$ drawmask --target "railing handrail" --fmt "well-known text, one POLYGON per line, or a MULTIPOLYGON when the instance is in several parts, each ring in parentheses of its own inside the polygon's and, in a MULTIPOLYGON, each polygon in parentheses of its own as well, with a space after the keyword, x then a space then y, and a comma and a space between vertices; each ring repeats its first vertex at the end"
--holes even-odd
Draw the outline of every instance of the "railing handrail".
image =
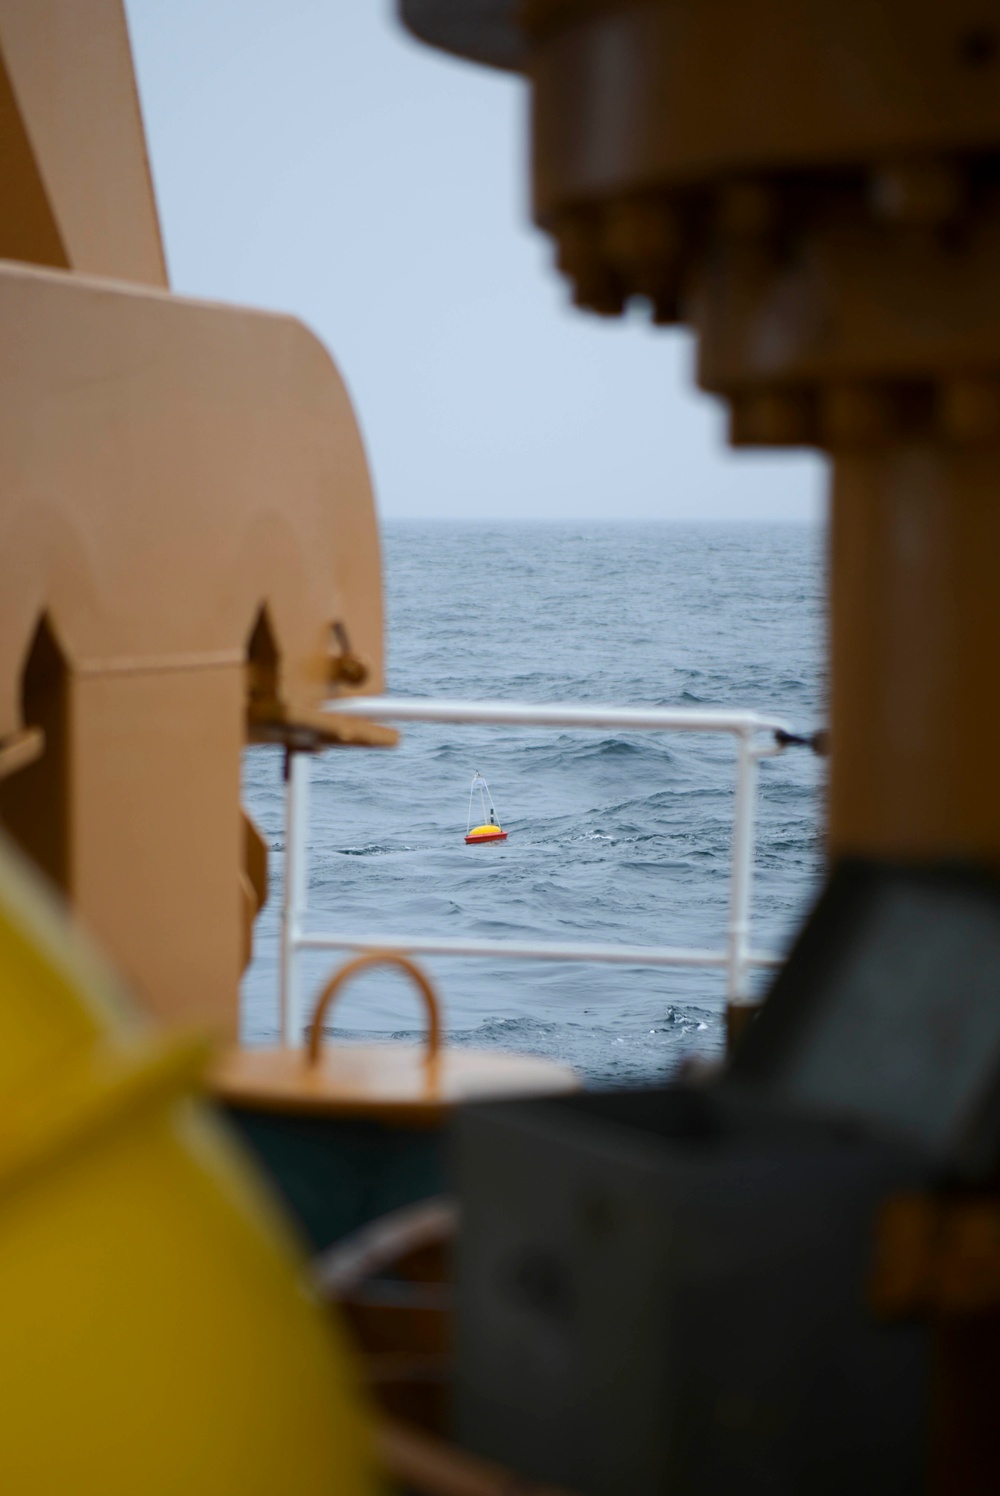
POLYGON ((647 731, 686 731, 751 735, 764 732, 776 733, 792 731, 786 720, 749 711, 718 708, 625 708, 608 705, 566 705, 558 703, 527 703, 490 700, 479 701, 389 696, 333 698, 327 704, 331 710, 348 715, 379 719, 384 721, 553 727, 647 731))
POLYGON ((692 707, 650 708, 455 700, 413 697, 374 696, 330 699, 330 711, 384 721, 601 730, 724 733, 736 739, 736 778, 726 950, 663 946, 621 946, 578 943, 518 942, 388 935, 352 936, 303 930, 307 901, 309 752, 289 751, 286 808, 286 863, 281 952, 281 1024, 285 1043, 299 1043, 301 1029, 295 959, 300 950, 392 950, 417 954, 595 962, 620 965, 725 967, 730 1006, 751 1001, 746 987, 749 968, 780 965, 778 956, 749 949, 749 929, 757 769, 760 758, 781 754, 792 729, 784 719, 751 711, 692 707))
MULTIPOLYGON (((534 942, 446 937, 425 937, 391 933, 354 936, 325 932, 300 932, 296 942, 298 949, 377 951, 381 950, 402 951, 423 955, 460 956, 566 962, 592 962, 598 964, 663 967, 681 965, 722 968, 729 964, 729 952, 693 947, 603 944, 590 942, 534 942)), ((769 953, 747 951, 744 958, 748 964, 763 967, 778 966, 782 958, 769 953)))

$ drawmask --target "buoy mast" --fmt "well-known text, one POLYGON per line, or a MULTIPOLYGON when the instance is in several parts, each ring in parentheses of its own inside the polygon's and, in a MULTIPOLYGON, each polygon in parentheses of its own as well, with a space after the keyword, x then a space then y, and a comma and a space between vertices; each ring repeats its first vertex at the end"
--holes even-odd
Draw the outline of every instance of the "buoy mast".
POLYGON ((465 841, 468 845, 505 840, 508 834, 501 827, 498 820, 494 803, 486 781, 479 771, 475 771, 472 778, 465 841), (480 824, 473 826, 473 816, 474 800, 477 789, 479 793, 482 817, 480 824))

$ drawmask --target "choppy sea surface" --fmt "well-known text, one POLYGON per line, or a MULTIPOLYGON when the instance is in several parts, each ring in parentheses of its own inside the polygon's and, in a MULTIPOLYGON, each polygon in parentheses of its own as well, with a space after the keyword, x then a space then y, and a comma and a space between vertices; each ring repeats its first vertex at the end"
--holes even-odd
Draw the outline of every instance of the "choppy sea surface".
MULTIPOLYGON (((717 946, 724 945, 735 775, 733 743, 720 736, 411 725, 393 751, 332 750, 313 762, 308 924, 339 932, 717 946), (464 845, 471 777, 475 769, 486 775, 508 841, 487 846, 464 845)), ((790 525, 496 526, 407 523, 384 528, 389 692, 399 695, 627 705, 744 707, 780 715, 807 733, 824 723, 822 534, 790 525)), ((724 973, 429 957, 453 1042, 536 1052, 572 1063, 595 1085, 662 1079, 690 1055, 717 1055, 723 1044, 724 973)), ((817 888, 823 764, 800 748, 761 764, 752 913, 754 948, 783 951, 817 888)), ((277 1031, 278 948, 284 836, 281 752, 259 747, 246 754, 244 798, 270 846, 270 899, 257 924, 254 960, 243 981, 243 1025, 247 1042, 273 1041, 277 1031)), ((415 995, 401 976, 377 971, 360 976, 339 1002, 333 1034, 416 1036, 421 1028, 415 995)), ((339 957, 308 952, 299 958, 310 1003, 339 957)))

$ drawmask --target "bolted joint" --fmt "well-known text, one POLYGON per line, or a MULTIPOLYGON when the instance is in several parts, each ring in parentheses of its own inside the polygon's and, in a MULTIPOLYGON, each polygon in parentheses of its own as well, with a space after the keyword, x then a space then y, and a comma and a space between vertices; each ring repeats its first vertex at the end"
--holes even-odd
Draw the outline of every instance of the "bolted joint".
POLYGON ((749 286, 767 277, 774 265, 781 212, 780 189, 772 182, 756 179, 735 179, 723 184, 715 194, 710 222, 715 254, 724 260, 729 274, 749 286))
POLYGON ((680 273, 684 244, 682 223, 676 210, 665 196, 650 194, 630 194, 611 200, 603 211, 601 245, 604 258, 618 276, 629 294, 646 298, 652 305, 656 322, 676 321, 680 273))
POLYGON ((330 684, 356 687, 364 684, 370 673, 370 667, 367 661, 352 650, 346 629, 340 621, 331 625, 331 652, 328 668, 328 680, 330 684))
POLYGON ((574 304, 604 316, 620 315, 625 307, 626 291, 619 275, 604 253, 601 214, 593 208, 580 208, 560 212, 549 229, 556 245, 556 268, 572 282, 574 304))

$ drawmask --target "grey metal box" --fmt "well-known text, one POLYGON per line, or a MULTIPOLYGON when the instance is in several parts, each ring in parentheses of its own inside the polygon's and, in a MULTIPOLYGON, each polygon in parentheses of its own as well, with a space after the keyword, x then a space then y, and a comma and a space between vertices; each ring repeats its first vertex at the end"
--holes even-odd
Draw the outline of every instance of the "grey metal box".
POLYGON ((746 1028, 730 1065, 728 1083, 791 1110, 851 1118, 871 1132, 906 1140, 923 1151, 939 1173, 971 1183, 993 1179, 1000 1161, 1000 880, 976 868, 953 865, 919 867, 846 859, 840 862, 772 987, 759 1016, 746 1028))
POLYGON ((836 1127, 803 1121, 740 1098, 679 1088, 472 1107, 458 1117, 452 1163, 463 1216, 459 1260, 456 1432, 466 1446, 528 1475, 597 1496, 670 1492, 674 1496, 900 1496, 920 1490, 924 1455, 927 1340, 921 1327, 876 1325, 864 1304, 876 1207, 889 1191, 920 1183, 924 1172, 919 1154, 836 1127))

